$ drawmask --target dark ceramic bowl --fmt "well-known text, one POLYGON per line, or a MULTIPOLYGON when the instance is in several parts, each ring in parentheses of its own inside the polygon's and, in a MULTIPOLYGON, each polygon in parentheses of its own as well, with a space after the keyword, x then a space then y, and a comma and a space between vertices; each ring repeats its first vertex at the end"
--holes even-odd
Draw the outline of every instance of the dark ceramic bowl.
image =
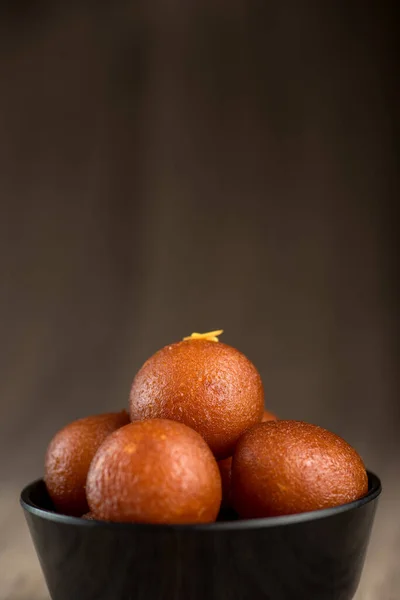
POLYGON ((364 498, 339 507, 296 515, 244 521, 234 520, 205 525, 190 525, 170 526, 108 523, 64 516, 54 512, 42 479, 27 486, 21 494, 21 502, 52 600, 350 600, 354 596, 362 570, 381 485, 378 477, 369 472, 369 492, 364 498))

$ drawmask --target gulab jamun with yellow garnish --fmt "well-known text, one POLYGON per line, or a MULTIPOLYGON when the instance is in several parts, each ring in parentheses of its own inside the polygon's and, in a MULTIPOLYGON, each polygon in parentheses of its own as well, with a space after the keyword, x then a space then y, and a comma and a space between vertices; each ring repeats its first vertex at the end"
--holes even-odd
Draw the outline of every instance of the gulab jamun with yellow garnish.
POLYGON ((264 409, 264 392, 260 374, 254 365, 243 353, 228 345, 217 341, 222 329, 205 334, 193 334, 179 342, 164 347, 147 360, 134 378, 130 394, 130 416, 132 421, 157 418, 168 419, 181 422, 197 431, 207 442, 217 459, 225 458, 231 456, 238 440, 245 431, 262 420, 264 409))

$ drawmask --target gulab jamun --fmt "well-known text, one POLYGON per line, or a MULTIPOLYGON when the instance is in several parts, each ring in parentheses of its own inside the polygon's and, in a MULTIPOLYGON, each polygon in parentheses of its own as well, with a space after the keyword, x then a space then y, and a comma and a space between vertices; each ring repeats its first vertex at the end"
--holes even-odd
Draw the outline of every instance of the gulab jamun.
MULTIPOLYGON (((232 457, 228 457, 228 458, 218 461, 218 466, 220 471, 222 484, 222 508, 231 508, 231 484, 232 462, 232 457)), ((277 420, 277 417, 272 413, 264 409, 264 413, 262 418, 262 422, 275 421, 277 420)))
POLYGON ((272 421, 257 425, 243 435, 236 446, 232 466, 232 505, 241 518, 256 518, 292 514, 332 507, 353 501, 365 495, 368 490, 367 474, 361 457, 348 443, 335 434, 315 425, 297 421, 272 421))
POLYGON ((55 434, 48 447, 45 460, 45 483, 51 499, 56 509, 63 514, 74 516, 80 516, 89 511, 85 491, 86 479, 90 464, 97 450, 107 436, 120 427, 129 423, 129 415, 125 410, 118 413, 109 413, 83 418, 70 423, 55 434))
POLYGON ((203 438, 194 430, 179 422, 159 419, 134 422, 121 428, 108 437, 98 450, 91 464, 87 480, 86 492, 90 510, 96 518, 110 521, 160 524, 203 523, 215 521, 220 508, 222 494, 220 473, 214 456, 203 438))
POLYGON ((276 421, 277 419, 277 417, 272 413, 267 410, 264 410, 264 411, 261 422, 276 421))
POLYGON ((162 348, 146 361, 134 379, 130 394, 130 416, 132 421, 157 418, 168 419, 181 422, 197 431, 207 442, 214 454, 219 459, 231 456, 238 440, 244 431, 261 421, 264 409, 264 392, 260 375, 253 363, 237 349, 217 341, 215 335, 207 339, 207 334, 195 334, 202 337, 192 337, 162 348))
POLYGON ((222 501, 221 508, 231 508, 231 477, 232 461, 232 457, 228 457, 228 458, 218 461, 218 466, 220 471, 222 486, 222 501))
POLYGON ((85 520, 95 520, 95 518, 92 512, 88 511, 90 512, 85 513, 81 518, 85 520))

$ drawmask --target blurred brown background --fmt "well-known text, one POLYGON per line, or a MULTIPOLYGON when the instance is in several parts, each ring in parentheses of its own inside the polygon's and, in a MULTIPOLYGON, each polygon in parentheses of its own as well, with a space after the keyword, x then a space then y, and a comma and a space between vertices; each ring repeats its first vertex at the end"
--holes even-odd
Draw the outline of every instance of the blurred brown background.
POLYGON ((0 501, 0 598, 35 600, 47 597, 17 502, 20 486, 41 474, 44 450, 53 433, 68 421, 85 415, 126 406, 131 379, 144 360, 161 346, 196 331, 225 328, 223 340, 240 348, 256 363, 264 379, 267 406, 283 418, 305 419, 333 429, 358 448, 370 468, 382 476, 385 489, 358 600, 393 600, 400 597, 400 579, 395 567, 400 549, 400 523, 394 500, 399 497, 399 441, 397 290, 395 267, 397 226, 394 213, 397 196, 395 140, 395 30, 389 2, 371 9, 360 3, 270 3, 259 0, 139 2, 3 2, 0 7, 0 304, 1 308, 0 421, 1 478, 0 501))

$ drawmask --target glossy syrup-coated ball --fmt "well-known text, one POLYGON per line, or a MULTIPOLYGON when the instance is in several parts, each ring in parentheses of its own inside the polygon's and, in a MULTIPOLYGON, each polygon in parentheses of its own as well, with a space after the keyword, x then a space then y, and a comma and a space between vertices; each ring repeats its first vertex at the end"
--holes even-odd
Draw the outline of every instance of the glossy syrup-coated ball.
POLYGON ((211 451, 202 437, 193 430, 181 423, 166 420, 156 419, 132 423, 118 430, 107 439, 99 449, 92 462, 87 479, 87 497, 91 512, 96 518, 112 521, 161 524, 204 523, 215 521, 221 504, 221 480, 217 464, 211 451))
POLYGON ((156 418, 170 419, 181 422, 196 430, 207 442, 218 459, 232 455, 236 443, 243 432, 261 420, 263 413, 264 393, 260 376, 254 365, 239 351, 228 345, 203 339, 192 339, 167 346, 157 352, 145 363, 136 376, 133 382, 130 395, 130 415, 132 421, 156 418))
POLYGON ((222 486, 222 501, 221 508, 231 508, 231 484, 232 462, 232 457, 228 457, 228 458, 218 461, 218 466, 220 471, 222 486))
MULTIPOLYGON (((232 465, 232 456, 218 461, 218 466, 220 471, 222 484, 222 508, 231 508, 232 504, 231 497, 231 487, 232 465)), ((264 413, 262 418, 262 422, 275 421, 277 420, 277 417, 272 413, 264 409, 264 413)))
POLYGON ((256 426, 244 434, 236 446, 232 467, 232 502, 235 509, 242 518, 255 518, 298 513, 332 507, 353 501, 365 495, 368 489, 367 474, 361 457, 348 443, 338 436, 318 426, 298 421, 271 421, 256 426))
POLYGON ((262 418, 262 422, 274 421, 278 420, 276 416, 272 413, 265 409, 262 418))
POLYGON ((83 515, 82 516, 81 518, 85 520, 91 520, 89 521, 95 520, 93 513, 89 512, 88 512, 83 515))
POLYGON ((56 509, 63 514, 74 516, 80 516, 89 511, 85 491, 86 479, 90 464, 97 450, 107 436, 120 427, 129 423, 129 417, 126 411, 116 413, 110 413, 87 417, 72 422, 55 434, 48 447, 45 460, 45 481, 48 492, 56 509))

